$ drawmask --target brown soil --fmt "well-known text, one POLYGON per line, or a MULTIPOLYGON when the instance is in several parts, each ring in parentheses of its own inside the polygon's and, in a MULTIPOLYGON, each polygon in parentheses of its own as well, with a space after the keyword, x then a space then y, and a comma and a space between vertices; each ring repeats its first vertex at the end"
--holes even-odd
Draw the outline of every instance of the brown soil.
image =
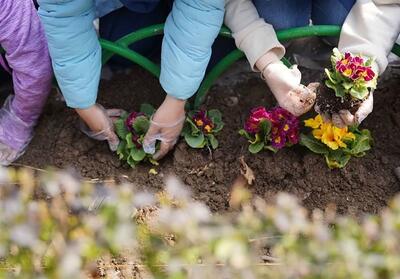
POLYGON ((322 113, 329 113, 327 114, 337 113, 342 110, 349 110, 352 114, 356 113, 362 103, 362 100, 353 99, 348 93, 343 99, 336 96, 334 91, 326 86, 323 80, 317 91, 317 98, 316 102, 320 109, 322 113))
MULTIPOLYGON (((273 97, 259 78, 250 78, 246 81, 229 87, 222 85, 214 87, 206 102, 207 108, 219 108, 224 116, 225 127, 219 136, 220 148, 211 155, 207 151, 191 150, 181 141, 175 150, 157 166, 158 175, 149 174, 150 165, 145 164, 133 169, 120 162, 115 154, 110 153, 105 142, 97 142, 86 137, 76 128, 77 118, 73 111, 66 108, 55 94, 50 99, 37 129, 36 135, 26 153, 17 163, 38 168, 53 166, 60 168, 74 167, 83 177, 103 179, 123 177, 135 183, 139 188, 154 191, 160 190, 163 184, 163 179, 169 174, 176 174, 192 189, 195 198, 204 201, 215 211, 228 210, 230 187, 240 174, 241 164, 239 159, 242 155, 255 174, 255 182, 250 188, 252 192, 268 200, 280 191, 290 192, 299 197, 307 208, 324 208, 331 203, 337 204, 339 212, 359 215, 366 212, 375 213, 383 207, 400 189, 393 170, 400 165, 400 101, 398 89, 400 85, 400 70, 390 70, 386 80, 381 82, 381 87, 377 90, 375 112, 365 122, 363 126, 371 130, 375 139, 375 147, 364 158, 353 159, 345 169, 332 171, 327 168, 322 157, 311 153, 299 146, 281 151, 276 154, 266 152, 256 155, 248 154, 246 140, 238 137, 238 133, 250 109, 256 106, 263 105, 270 107, 274 105, 273 97)), ((118 74, 110 81, 102 82, 99 102, 106 107, 121 107, 127 110, 137 109, 141 103, 148 102, 156 106, 163 100, 163 93, 156 80, 143 70, 135 68, 129 73, 118 74)), ((307 81, 320 80, 310 71, 307 81)))

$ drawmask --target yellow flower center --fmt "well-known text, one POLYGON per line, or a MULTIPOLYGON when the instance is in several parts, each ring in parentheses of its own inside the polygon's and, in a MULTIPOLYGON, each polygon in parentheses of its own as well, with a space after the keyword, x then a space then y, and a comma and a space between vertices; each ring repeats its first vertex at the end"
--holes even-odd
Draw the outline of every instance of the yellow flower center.
POLYGON ((352 74, 352 70, 351 69, 347 69, 342 73, 346 76, 350 76, 352 74))
POLYGON ((204 123, 203 121, 199 119, 200 120, 196 120, 196 125, 200 127, 201 127, 205 124, 204 123))
POLYGON ((212 127, 209 125, 207 125, 203 128, 209 133, 212 131, 212 127))
POLYGON ((279 135, 276 139, 275 137, 275 141, 274 139, 275 143, 280 143, 281 142, 281 138, 279 135))
POLYGON ((289 130, 289 126, 287 123, 284 127, 284 129, 283 129, 285 132, 289 130))

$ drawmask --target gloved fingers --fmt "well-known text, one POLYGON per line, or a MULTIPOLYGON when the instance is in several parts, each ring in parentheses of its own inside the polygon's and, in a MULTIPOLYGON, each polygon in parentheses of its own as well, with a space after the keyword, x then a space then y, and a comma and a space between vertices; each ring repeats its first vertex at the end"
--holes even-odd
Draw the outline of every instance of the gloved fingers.
POLYGON ((322 117, 323 121, 328 123, 332 121, 332 116, 328 113, 320 113, 321 117, 322 117))
POLYGON ((317 91, 321 84, 318 82, 312 82, 314 83, 309 83, 307 87, 310 91, 311 92, 315 93, 315 95, 317 91))
POLYGON ((114 132, 115 131, 107 131, 106 134, 106 139, 108 143, 110 150, 114 152, 117 151, 120 141, 118 137, 114 132))
POLYGON ((356 120, 355 117, 350 111, 346 110, 342 110, 338 112, 343 122, 346 126, 350 126, 356 124, 356 120))
POLYGON ((107 109, 106 112, 107 115, 111 120, 113 124, 120 118, 122 114, 123 114, 126 112, 122 109, 107 109))
POLYGON ((7 145, 0 142, 0 165, 5 166, 7 166, 14 162, 16 160, 25 153, 26 147, 19 151, 17 151, 13 149, 7 145))
POLYGON ((332 122, 334 125, 335 126, 339 128, 343 128, 347 126, 346 125, 342 119, 340 115, 341 114, 335 113, 332 116, 332 122))
POLYGON ((358 125, 359 124, 373 111, 373 92, 371 92, 368 98, 363 102, 358 110, 355 115, 355 121, 358 125))
POLYGON ((150 126, 144 138, 143 143, 143 148, 146 154, 154 154, 155 152, 156 141, 162 138, 161 133, 161 128, 155 125, 154 125, 151 121, 150 126))
POLYGON ((298 70, 298 65, 294 65, 290 68, 290 72, 293 78, 294 78, 294 82, 298 84, 302 83, 301 82, 302 75, 299 69, 298 70))
POLYGON ((154 161, 155 160, 159 160, 163 158, 173 147, 175 145, 176 141, 174 142, 169 142, 161 141, 160 148, 153 156, 154 161))
POLYGON ((305 113, 309 111, 313 106, 315 102, 316 96, 314 92, 312 92, 305 86, 301 84, 288 92, 288 98, 281 99, 280 105, 284 108, 291 112, 294 116, 300 116, 305 113))

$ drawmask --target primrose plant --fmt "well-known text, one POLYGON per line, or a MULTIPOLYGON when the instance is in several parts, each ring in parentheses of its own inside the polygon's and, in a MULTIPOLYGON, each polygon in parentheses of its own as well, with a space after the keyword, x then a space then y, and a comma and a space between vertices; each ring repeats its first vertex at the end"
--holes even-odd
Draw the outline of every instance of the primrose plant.
POLYGON ((311 128, 311 132, 307 134, 302 134, 300 143, 315 153, 324 155, 329 168, 344 168, 352 157, 361 157, 365 155, 367 151, 371 149, 372 139, 370 131, 366 129, 362 130, 355 126, 351 127, 338 128, 330 122, 325 122, 321 116, 320 114, 313 118, 305 120, 305 126, 311 128))
POLYGON ((209 111, 203 110, 190 111, 186 119, 182 134, 186 142, 190 147, 195 148, 203 148, 205 147, 215 149, 217 148, 219 144, 216 136, 222 129, 224 125, 220 111, 214 109, 209 111))
POLYGON ((268 111, 265 107, 257 107, 252 110, 245 124, 244 129, 240 130, 239 134, 247 139, 250 144, 248 148, 251 153, 256 154, 263 150, 269 150, 276 152, 286 146, 291 146, 299 142, 299 122, 297 118, 285 109, 278 107, 272 109, 268 111))
POLYGON ((120 118, 117 120, 115 124, 116 133, 121 140, 117 150, 120 160, 124 160, 132 167, 134 167, 143 161, 148 161, 153 164, 157 165, 156 161, 152 159, 152 155, 146 154, 142 146, 144 137, 148 130, 150 125, 150 117, 154 112, 154 108, 150 105, 144 103, 141 107, 140 112, 123 113, 120 118))

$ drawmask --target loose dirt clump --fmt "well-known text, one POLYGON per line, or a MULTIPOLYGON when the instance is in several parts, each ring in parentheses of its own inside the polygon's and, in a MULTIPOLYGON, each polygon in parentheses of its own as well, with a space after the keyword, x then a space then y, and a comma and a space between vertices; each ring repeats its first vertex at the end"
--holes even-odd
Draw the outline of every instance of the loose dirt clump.
MULTIPOLYGON (((306 149, 299 146, 281 151, 276 154, 265 152, 255 155, 248 154, 246 140, 239 137, 238 132, 252 107, 263 105, 269 107, 275 106, 274 99, 264 83, 251 75, 242 82, 232 86, 222 85, 213 86, 205 105, 208 109, 217 108, 223 113, 225 127, 218 137, 221 147, 211 154, 207 151, 189 149, 181 140, 173 152, 156 167, 157 175, 148 173, 153 166, 145 164, 132 169, 118 160, 117 156, 109 151, 106 143, 89 139, 76 128, 77 118, 73 111, 65 106, 54 93, 49 101, 36 131, 36 135, 26 153, 17 163, 38 168, 53 166, 60 168, 73 168, 85 178, 100 179, 125 179, 131 181, 140 189, 151 191, 160 191, 164 178, 171 174, 176 175, 190 187, 196 199, 204 201, 215 211, 223 211, 229 209, 230 191, 231 186, 241 173, 243 163, 241 157, 253 172, 255 179, 250 188, 252 192, 268 200, 272 198, 277 192, 284 191, 294 194, 302 200, 308 209, 323 208, 332 203, 336 204, 339 212, 359 215, 365 213, 377 213, 399 190, 399 183, 394 174, 394 169, 400 165, 400 101, 398 89, 400 85, 400 69, 389 69, 375 93, 375 109, 373 114, 363 123, 363 127, 370 129, 374 137, 375 143, 372 151, 363 158, 352 160, 344 170, 330 170, 326 167, 323 157, 309 153, 306 149)), ((106 107, 121 107, 126 110, 137 110, 141 103, 147 102, 157 106, 161 103, 164 95, 156 79, 141 69, 135 67, 132 71, 118 74, 109 81, 102 81, 99 102, 106 107)), ((322 79, 320 73, 305 71, 306 81, 310 82, 322 79)))

